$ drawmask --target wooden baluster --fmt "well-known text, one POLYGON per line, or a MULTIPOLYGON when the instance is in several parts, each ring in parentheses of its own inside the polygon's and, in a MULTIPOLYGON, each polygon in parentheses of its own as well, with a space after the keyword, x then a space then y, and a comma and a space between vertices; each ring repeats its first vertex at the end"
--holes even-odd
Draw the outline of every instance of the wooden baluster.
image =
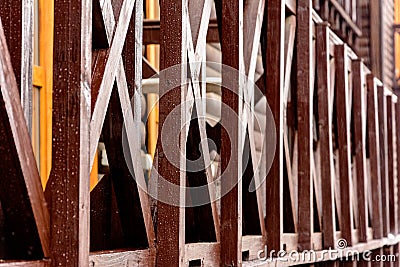
POLYGON ((349 96, 350 92, 348 86, 348 77, 347 56, 346 45, 336 45, 334 55, 335 55, 336 69, 336 95, 337 120, 338 128, 339 162, 339 174, 338 172, 340 183, 340 199, 341 207, 340 207, 342 219, 340 225, 341 237, 347 241, 348 246, 352 246, 352 227, 353 215, 350 194, 351 165, 351 154, 350 131, 350 123, 349 96))
POLYGON ((160 3, 160 63, 161 69, 160 76, 159 125, 159 138, 157 146, 156 156, 158 161, 158 199, 169 199, 165 196, 170 196, 171 203, 165 203, 158 200, 157 209, 157 245, 156 266, 162 267, 167 266, 179 266, 183 256, 185 241, 185 230, 184 226, 185 210, 183 206, 185 203, 185 192, 181 187, 186 186, 186 177, 183 170, 178 169, 183 162, 180 153, 184 146, 181 142, 182 117, 180 104, 182 103, 182 83, 184 82, 186 73, 183 70, 184 66, 179 64, 186 63, 186 21, 185 10, 186 0, 177 1, 163 0, 160 3), (167 188, 166 182, 176 185, 175 189, 167 188), (169 116, 169 124, 164 124, 169 116), (172 70, 167 68, 173 67, 172 70))
POLYGON ((374 78, 370 73, 367 77, 367 109, 368 127, 369 149, 370 171, 371 180, 372 206, 372 212, 371 217, 372 221, 373 237, 374 239, 378 239, 382 237, 382 205, 380 165, 380 154, 379 131, 378 108, 378 102, 377 89, 375 85, 374 78))
MULTIPOLYGON (((282 196, 283 192, 283 139, 281 135, 283 126, 283 97, 284 75, 284 29, 285 22, 284 9, 284 1, 266 1, 266 7, 264 19, 265 28, 264 37, 263 55, 265 58, 265 64, 264 68, 267 82, 265 85, 266 90, 265 94, 274 118, 276 134, 276 144, 272 144, 266 143, 266 151, 274 150, 275 152, 270 170, 266 178, 266 216, 265 220, 267 241, 268 250, 274 250, 279 251, 281 247, 281 240, 283 232, 283 200, 282 196)), ((272 130, 266 127, 265 132, 267 133, 272 130)))
POLYGON ((384 93, 384 86, 378 86, 378 109, 379 127, 380 161, 380 171, 381 183, 382 205, 382 213, 383 237, 386 237, 389 232, 389 209, 388 178, 388 174, 387 170, 388 166, 387 148, 388 144, 387 140, 387 120, 386 99, 384 93))
POLYGON ((335 232, 336 232, 334 196, 334 176, 332 133, 332 119, 333 115, 331 109, 331 91, 335 88, 331 88, 330 84, 330 45, 328 27, 328 23, 317 25, 316 31, 317 37, 317 48, 316 52, 317 56, 317 69, 318 97, 319 131, 320 135, 321 167, 322 199, 323 221, 323 228, 321 229, 323 234, 323 248, 327 249, 335 247, 335 232))
POLYGON ((54 59, 53 121, 52 171, 46 190, 48 203, 50 207, 51 235, 50 248, 51 266, 89 266, 89 185, 90 165, 89 138, 91 70, 91 51, 92 47, 91 36, 92 0, 56 0, 54 5, 55 17, 54 59))
POLYGON ((367 222, 368 216, 366 188, 366 136, 366 123, 365 119, 366 115, 365 98, 364 88, 362 84, 362 64, 361 60, 356 60, 352 62, 353 86, 353 106, 354 120, 355 162, 357 186, 358 217, 355 219, 358 221, 359 237, 358 242, 367 242, 367 222))
POLYGON ((221 36, 222 64, 228 67, 222 67, 222 102, 228 108, 222 108, 221 113, 221 123, 224 127, 221 131, 221 192, 222 196, 221 203, 221 236, 220 240, 221 244, 221 266, 239 266, 242 261, 242 254, 241 250, 242 242, 242 186, 239 178, 242 173, 242 157, 239 149, 240 145, 239 118, 240 110, 241 106, 239 102, 241 73, 244 73, 244 62, 240 57, 243 47, 243 34, 241 26, 243 22, 243 4, 241 1, 229 0, 222 0, 220 10, 219 18, 221 21, 221 36), (234 71, 228 69, 230 66, 234 71))
POLYGON ((298 180, 299 208, 298 243, 299 250, 306 250, 312 248, 313 216, 313 195, 312 164, 313 150, 312 145, 313 139, 312 135, 313 97, 311 85, 311 67, 312 35, 311 31, 312 23, 312 0, 299 0, 297 4, 297 93, 298 115, 298 148, 299 152, 298 173, 298 180))
POLYGON ((388 95, 386 98, 386 105, 387 127, 387 156, 388 190, 387 195, 388 193, 388 198, 389 226, 388 232, 392 233, 392 234, 396 233, 395 209, 395 188, 394 179, 395 181, 394 172, 394 140, 393 129, 394 131, 393 122, 394 116, 393 107, 394 105, 392 96, 388 95))

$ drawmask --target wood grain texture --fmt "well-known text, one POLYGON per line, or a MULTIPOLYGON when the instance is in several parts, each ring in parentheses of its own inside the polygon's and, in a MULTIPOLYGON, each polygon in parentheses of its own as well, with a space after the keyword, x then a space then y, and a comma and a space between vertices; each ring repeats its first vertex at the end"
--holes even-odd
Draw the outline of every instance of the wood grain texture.
MULTIPOLYGON (((284 53, 283 49, 284 41, 284 15, 282 12, 284 5, 284 1, 267 1, 264 16, 264 23, 262 37, 262 49, 265 73, 265 94, 273 115, 273 119, 275 124, 276 137, 276 144, 266 143, 266 151, 273 150, 276 152, 273 156, 272 164, 266 179, 266 214, 265 221, 267 244, 269 250, 280 250, 281 246, 281 236, 283 232, 283 200, 282 196, 283 190, 283 140, 281 137, 281 130, 283 126, 283 101, 284 73, 284 53)), ((268 133, 272 129, 266 128, 264 132, 268 133)))
POLYGON ((145 249, 147 250, 122 251, 107 251, 96 253, 91 253, 89 258, 90 266, 99 267, 145 267, 145 266, 149 267, 154 266, 155 262, 155 250, 145 249))
POLYGON ((135 1, 123 1, 116 26, 115 31, 111 28, 111 32, 114 32, 110 49, 106 50, 104 55, 105 61, 105 65, 99 65, 99 70, 95 69, 93 72, 93 81, 92 90, 98 92, 97 98, 93 100, 95 104, 94 105, 90 124, 91 134, 90 139, 91 149, 90 147, 91 154, 90 163, 92 165, 97 147, 97 143, 99 139, 105 116, 107 110, 106 108, 109 101, 117 72, 119 69, 120 56, 122 52, 132 16, 135 4, 135 1))
POLYGON ((0 263, 0 267, 15 267, 19 266, 28 267, 49 267, 50 265, 50 261, 48 260, 41 260, 39 261, 8 261, 10 262, 5 261, 0 263))
POLYGON ((387 236, 389 232, 389 198, 388 177, 387 144, 387 126, 386 101, 385 94, 383 86, 379 85, 377 88, 378 106, 379 133, 379 145, 380 165, 381 188, 382 200, 382 232, 383 236, 387 236))
POLYGON ((311 234, 313 230, 313 200, 312 159, 313 155, 312 140, 313 93, 313 89, 311 85, 311 69, 312 37, 311 33, 312 13, 312 1, 308 0, 299 0, 297 4, 297 68, 297 93, 298 125, 298 146, 299 154, 298 171, 299 217, 298 221, 299 245, 298 243, 299 250, 311 249, 311 234))
MULTIPOLYGON (((143 17, 142 10, 143 1, 137 0, 135 4, 134 14, 125 14, 130 6, 121 1, 105 2, 102 9, 109 44, 120 35, 118 26, 128 21, 129 25, 124 36, 120 41, 124 44, 121 55, 114 51, 115 55, 119 60, 115 76, 116 83, 111 90, 111 96, 108 100, 98 97, 104 83, 104 77, 107 66, 113 61, 111 57, 112 48, 98 51, 93 75, 94 81, 92 88, 92 95, 95 99, 94 103, 97 110, 101 110, 100 105, 108 106, 108 113, 106 117, 103 131, 107 149, 111 156, 111 174, 121 215, 121 222, 125 235, 123 243, 129 247, 153 247, 155 238, 150 208, 143 171, 141 167, 140 156, 139 129, 141 122, 141 108, 142 50, 142 21, 143 17), (117 24, 114 16, 120 14, 117 24), (142 239, 143 235, 147 237, 147 241, 142 239), (142 230, 144 220, 145 231, 142 230), (131 56, 133 50, 135 56, 131 56), (133 105, 130 104, 133 98, 133 105), (134 212, 129 211, 133 208, 134 212)), ((92 132, 92 138, 99 138, 100 134, 92 132)), ((101 125, 103 122, 91 121, 96 125, 101 125)), ((103 120, 100 116, 96 119, 103 120)))
MULTIPOLYGON (((397 182, 397 200, 400 201, 400 135, 400 103, 399 98, 397 102, 395 105, 395 120, 396 140, 396 156, 397 154, 396 162, 397 182)), ((397 219, 400 218, 400 204, 398 201, 397 206, 397 219)), ((397 228, 398 226, 397 233, 400 232, 400 224, 398 221, 397 228)))
POLYGON ((221 201, 221 249, 220 262, 221 266, 240 266, 242 261, 241 244, 242 227, 241 216, 242 209, 241 204, 241 183, 239 179, 241 172, 242 158, 239 150, 240 144, 239 122, 240 110, 240 77, 239 72, 244 70, 240 56, 243 48, 243 33, 240 26, 243 21, 243 5, 241 2, 232 0, 222 0, 218 11, 219 4, 217 4, 217 12, 221 30, 220 35, 225 37, 221 39, 222 62, 226 67, 222 67, 222 101, 226 106, 221 111, 221 123, 224 127, 221 131, 221 191, 223 195, 221 201), (228 12, 231 16, 225 16, 228 12), (230 71, 229 67, 235 69, 230 71))
POLYGON ((169 204, 158 200, 157 207, 157 245, 156 266, 179 266, 182 256, 183 258, 185 240, 184 215, 185 210, 182 206, 185 202, 184 190, 179 186, 185 186, 185 174, 178 168, 182 167, 183 161, 179 153, 184 146, 181 142, 184 140, 180 133, 182 125, 182 114, 180 105, 183 99, 181 93, 183 90, 182 83, 185 78, 186 72, 183 65, 177 67, 175 65, 186 63, 186 49, 184 48, 186 44, 186 23, 182 23, 185 16, 185 0, 174 1, 162 0, 160 3, 160 36, 164 36, 160 41, 160 77, 159 92, 160 96, 159 103, 159 137, 156 150, 157 157, 158 162, 156 167, 158 172, 157 183, 158 181, 158 199, 169 199, 169 204), (166 182, 177 186, 172 189, 166 186, 166 182), (165 124, 168 117, 172 123, 165 124), (167 68, 175 66, 172 70, 167 68))
MULTIPOLYGON (((186 115, 188 119, 193 117, 195 109, 198 125, 198 136, 199 140, 207 140, 206 123, 206 112, 205 108, 206 94, 206 88, 205 83, 200 83, 206 80, 206 37, 212 5, 212 1, 208 0, 203 2, 201 8, 197 6, 200 3, 189 2, 188 16, 187 21, 188 24, 186 29, 187 33, 187 38, 188 60, 190 64, 190 76, 192 84, 188 86, 188 91, 185 99, 190 103, 186 108, 192 110, 186 115), (201 16, 195 15, 200 8, 202 11, 201 16)), ((204 164, 202 172, 206 177, 207 184, 203 184, 208 187, 207 197, 212 202, 206 201, 210 203, 212 215, 212 222, 214 226, 214 230, 204 235, 213 236, 215 231, 216 241, 219 241, 220 233, 220 228, 219 215, 217 210, 216 193, 216 189, 211 169, 211 161, 208 151, 210 150, 207 142, 201 142, 191 148, 186 143, 187 149, 187 158, 193 157, 196 152, 192 150, 195 146, 201 148, 202 154, 198 157, 204 164)), ((188 126, 185 128, 187 143, 191 139, 188 126)), ((191 179, 194 183, 200 182, 193 180, 189 173, 187 173, 188 183, 191 179)), ((193 211, 201 208, 196 206, 193 211)), ((208 223, 203 223, 205 227, 208 223)), ((208 207, 202 207, 205 209, 208 207)))
POLYGON ((336 45, 334 53, 335 57, 336 71, 335 80, 336 78, 336 94, 335 92, 336 101, 338 136, 338 145, 339 165, 340 197, 341 223, 340 222, 341 237, 347 241, 347 244, 352 245, 352 225, 353 217, 350 187, 351 171, 351 154, 350 131, 350 108, 351 106, 349 93, 350 94, 348 78, 347 53, 346 52, 347 47, 344 45, 336 45))
POLYGON ((382 238, 382 201, 381 188, 380 157, 379 129, 377 88, 374 82, 374 78, 371 74, 367 76, 367 107, 368 129, 369 150, 370 172, 370 184, 372 196, 372 212, 371 216, 372 221, 373 235, 374 238, 382 238))
POLYGON ((318 94, 319 134, 321 164, 321 183, 323 184, 321 193, 322 199, 322 207, 323 225, 322 229, 323 237, 323 248, 327 249, 335 246, 335 216, 334 193, 334 177, 332 133, 332 113, 330 109, 332 99, 331 98, 331 91, 335 89, 330 87, 330 62, 329 39, 328 24, 321 24, 316 26, 317 44, 316 52, 317 62, 317 76, 318 94))
POLYGON ((61 0, 54 3, 55 21, 55 33, 54 40, 54 64, 53 113, 53 126, 52 169, 49 181, 45 191, 50 210, 51 234, 50 249, 51 266, 88 266, 89 262, 89 197, 89 177, 90 173, 89 150, 90 97, 91 77, 91 39, 92 33, 91 28, 92 0, 76 1, 65 1, 61 0))
POLYGON ((32 73, 33 59, 32 55, 33 47, 33 22, 32 18, 33 14, 33 2, 30 0, 18 0, 16 1, 6 0, 2 2, 0 9, 0 16, 2 19, 4 31, 8 47, 9 47, 11 60, 17 83, 20 94, 21 104, 25 117, 26 123, 28 127, 28 132, 31 132, 31 118, 32 104, 31 100, 32 96, 32 73))
POLYGON ((49 214, 46 205, 44 196, 27 126, 22 110, 16 79, 13 71, 4 33, 2 25, 0 21, 0 61, 0 65, 1 109, 2 125, 1 130, 1 144, 0 149, 3 160, 1 168, 5 175, 9 176, 10 180, 2 182, 1 191, 1 199, 2 207, 10 232, 10 244, 12 248, 11 254, 15 253, 12 257, 32 258, 49 255, 49 214), (31 236, 27 242, 23 241, 26 237, 28 232, 31 236))
POLYGON ((368 210, 366 190, 367 189, 366 180, 367 171, 366 170, 366 119, 366 110, 364 88, 362 82, 362 63, 360 60, 352 61, 353 104, 354 132, 354 138, 355 162, 357 186, 358 215, 356 219, 358 226, 359 242, 367 242, 367 236, 368 210))
POLYGON ((393 118, 394 120, 393 104, 393 100, 392 95, 386 95, 386 105, 387 127, 387 162, 388 170, 387 168, 388 176, 388 202, 389 222, 389 226, 388 233, 396 233, 396 229, 395 212, 395 188, 394 165, 394 137, 393 133, 394 127, 393 118))

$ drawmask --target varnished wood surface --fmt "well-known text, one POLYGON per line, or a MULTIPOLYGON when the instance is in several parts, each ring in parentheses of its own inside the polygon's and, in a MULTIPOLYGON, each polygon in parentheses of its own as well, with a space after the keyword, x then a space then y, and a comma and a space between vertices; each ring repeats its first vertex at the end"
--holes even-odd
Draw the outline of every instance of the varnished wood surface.
POLYGON ((90 172, 89 149, 90 96, 91 74, 91 16, 91 0, 83 1, 54 1, 55 20, 54 53, 54 78, 53 99, 53 124, 52 171, 46 189, 46 198, 50 211, 50 249, 51 266, 87 266, 89 250, 89 196, 89 178, 90 172))
POLYGON ((331 106, 331 92, 335 89, 330 87, 330 68, 329 47, 328 24, 321 24, 316 27, 317 45, 316 53, 317 57, 317 73, 318 95, 319 129, 320 136, 321 164, 321 181, 324 185, 322 188, 322 206, 324 222, 324 226, 322 230, 323 234, 323 247, 327 248, 335 246, 335 221, 334 190, 333 185, 334 171, 332 135, 332 121, 333 115, 330 108, 331 106))
POLYGON ((9 233, 8 239, 11 248, 10 257, 19 257, 27 259, 40 259, 40 257, 49 255, 49 214, 46 206, 43 192, 27 126, 23 113, 18 91, 18 87, 11 63, 11 58, 9 54, 3 29, 1 22, 0 23, 0 61, 1 112, 2 120, 1 135, 1 145, 0 149, 3 160, 0 166, 5 176, 10 178, 9 182, 3 179, 0 188, 2 207, 9 233), (28 232, 28 239, 24 241, 25 239, 28 232))
MULTIPOLYGON (((46 193, 50 214, 46 207, 23 113, 26 101, 21 104, 18 89, 29 83, 29 64, 22 63, 29 58, 30 41, 24 39, 31 26, 29 10, 20 13, 20 1, 5 1, 0 8, 0 17, 7 20, 5 34, 1 34, 0 69, 2 100, 0 107, 0 146, 2 178, 0 182, 0 235, 6 235, 6 241, 0 240, 0 258, 17 260, 0 262, 0 266, 286 266, 300 263, 289 261, 256 262, 258 251, 266 244, 268 250, 284 248, 298 250, 313 248, 322 256, 322 248, 335 247, 338 239, 346 239, 349 251, 373 250, 375 255, 396 253, 400 239, 398 235, 388 237, 388 233, 398 231, 398 178, 395 161, 400 148, 395 133, 400 131, 399 108, 397 97, 372 76, 350 47, 356 30, 342 23, 346 19, 339 8, 325 15, 350 31, 345 45, 326 23, 322 23, 311 6, 324 10, 325 6, 309 0, 240 2, 229 0, 216 1, 217 20, 211 19, 213 1, 161 1, 161 19, 159 29, 157 22, 147 22, 142 30, 143 0, 55 1, 55 13, 53 167, 46 193), (201 207, 185 208, 178 206, 189 203, 196 197, 182 189, 165 192, 165 184, 158 184, 158 197, 168 197, 174 204, 154 201, 152 211, 145 178, 140 161, 139 126, 141 122, 141 80, 158 72, 141 58, 143 44, 161 43, 161 69, 189 61, 189 67, 182 65, 174 71, 160 74, 160 94, 166 93, 160 100, 160 136, 155 163, 159 176, 150 178, 157 183, 165 179, 172 184, 190 186, 207 185, 208 200, 214 200, 218 190, 212 183, 208 144, 198 142, 209 137, 218 142, 223 198, 201 207), (222 62, 239 72, 222 68, 222 102, 234 111, 234 116, 223 107, 221 123, 212 130, 202 117, 187 125, 183 124, 194 112, 203 117, 206 85, 196 83, 207 79, 205 64, 195 63, 206 58, 206 43, 221 41, 222 62), (255 134, 251 109, 265 95, 276 126, 277 143, 271 145, 268 133, 272 130, 267 123, 263 126, 267 132, 264 153, 256 150, 261 134, 255 134), (89 204, 89 173, 99 139, 105 143, 110 166, 109 171, 92 192, 89 204), (272 165, 265 182, 254 192, 247 192, 251 179, 260 180, 255 156, 261 154, 261 168, 267 168, 266 153, 271 153, 272 165), (188 173, 178 168, 186 166, 186 158, 201 159, 206 168, 196 173, 188 173), (251 81, 261 67, 258 58, 262 55, 264 74, 257 83, 264 95, 253 95, 251 81), (126 133, 130 159, 125 162, 122 140, 126 133), (250 150, 249 163, 243 164, 244 148, 250 150), (4 43, 12 43, 10 60, 4 43), (251 78, 247 81, 238 73, 245 73, 251 78), (176 165, 170 163, 170 150, 176 165), (244 102, 250 103, 250 109, 245 109, 244 102), (89 242, 93 252, 89 256, 89 242)), ((322 265, 355 265, 355 262, 329 262, 324 256, 322 265)), ((317 262, 311 260, 301 263, 311 265, 317 262)), ((337 2, 325 0, 332 6, 337 2)))
MULTIPOLYGON (((272 112, 276 129, 276 144, 266 144, 266 151, 275 150, 271 167, 266 178, 266 200, 265 198, 267 216, 265 218, 267 244, 269 249, 279 250, 281 245, 281 235, 283 231, 283 220, 282 218, 283 204, 282 194, 283 190, 283 141, 281 137, 281 127, 283 127, 283 115, 282 117, 283 105, 282 91, 284 84, 284 65, 283 56, 284 52, 282 48, 284 41, 284 16, 282 12, 283 3, 279 1, 267 1, 264 14, 264 21, 262 45, 263 56, 265 72, 265 95, 272 112), (273 149, 272 145, 276 146, 273 149)), ((271 129, 265 129, 267 133, 271 129)))
POLYGON ((297 98, 298 120, 298 150, 300 155, 298 166, 298 170, 299 218, 299 224, 298 228, 299 234, 299 250, 311 249, 311 234, 313 230, 313 183, 312 158, 313 154, 312 147, 312 125, 313 95, 311 67, 312 65, 311 55, 312 39, 311 33, 312 13, 312 1, 308 0, 299 0, 297 7, 297 64, 297 98))
POLYGON ((361 61, 357 60, 352 62, 353 85, 353 90, 354 134, 354 143, 357 186, 357 193, 358 215, 356 219, 358 221, 359 237, 359 242, 367 242, 367 236, 368 213, 367 190, 367 180, 366 157, 366 102, 366 92, 363 84, 362 83, 362 65, 361 61))
POLYGON ((351 203, 350 183, 352 178, 351 173, 351 154, 350 131, 350 109, 351 105, 350 100, 350 94, 348 78, 348 71, 346 47, 345 45, 336 45, 334 53, 335 54, 336 70, 336 84, 335 93, 337 109, 338 144, 339 156, 339 173, 340 189, 340 198, 341 204, 338 208, 341 213, 341 218, 340 229, 343 237, 350 246, 352 243, 352 238, 351 233, 353 225, 353 208, 351 203))
POLYGON ((222 92, 222 101, 228 108, 221 110, 221 123, 224 127, 221 131, 221 191, 224 192, 221 201, 221 243, 220 264, 223 266, 239 266, 242 261, 241 245, 242 219, 242 213, 241 182, 239 179, 242 169, 240 146, 239 120, 240 112, 239 97, 241 93, 239 71, 244 71, 240 57, 243 44, 242 36, 243 31, 240 26, 243 22, 243 3, 231 0, 222 0, 220 6, 216 5, 217 11, 217 15, 220 25, 220 36, 225 36, 221 40, 222 62, 228 68, 222 68, 222 83, 225 85, 221 88, 222 92), (231 17, 227 17, 223 15, 228 12, 233 12, 231 17), (233 68, 239 72, 231 72, 228 67, 233 68))

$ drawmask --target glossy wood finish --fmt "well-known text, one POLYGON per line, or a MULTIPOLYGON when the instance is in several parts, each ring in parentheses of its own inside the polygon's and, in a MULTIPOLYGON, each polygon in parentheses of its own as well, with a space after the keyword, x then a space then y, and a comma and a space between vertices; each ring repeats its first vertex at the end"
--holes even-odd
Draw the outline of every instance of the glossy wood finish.
POLYGON ((357 30, 339 1, 263 1, 161 0, 161 21, 143 21, 143 0, 55 1, 54 95, 52 172, 46 191, 46 205, 34 158, 19 93, 19 68, 28 69, 20 48, 29 46, 21 29, 30 30, 29 19, 17 10, 10 18, 10 8, 19 8, 19 2, 6 1, 0 8, 0 17, 7 20, 5 34, 0 33, 0 82, 2 95, 0 147, 2 178, 0 182, 0 238, 0 258, 16 260, 0 262, 0 266, 225 266, 354 265, 367 266, 367 262, 340 262, 339 256, 329 259, 322 250, 337 247, 337 240, 345 239, 347 247, 344 251, 354 255, 371 249, 376 256, 396 254, 400 240, 398 194, 400 112, 397 96, 373 77, 351 47, 357 30), (143 57, 142 44, 159 43, 161 48, 159 83, 160 98, 159 137, 152 175, 148 178, 141 165, 140 125, 142 109, 142 79, 158 74, 143 57), (214 128, 208 125, 205 117, 207 110, 207 43, 220 41, 222 58, 221 78, 213 77, 221 89, 221 119, 214 128), (89 194, 90 168, 95 157, 98 141, 105 143, 109 165, 104 176, 89 194), (316 249, 317 258, 301 262, 276 258, 279 249, 300 251, 306 249, 316 249), (312 7, 318 9, 330 20, 335 17, 344 30, 351 28, 346 44, 335 34, 335 30, 320 18, 312 7), (205 206, 184 206, 196 203, 195 186, 204 186, 205 206), (186 169, 189 160, 199 160, 202 169, 193 173, 186 169), (216 158, 211 158, 207 138, 216 142, 216 158), (259 112, 266 123, 255 126, 253 112, 259 112), (267 253, 275 251, 273 260, 256 260, 267 253), (253 93, 253 82, 260 87, 261 93, 253 93), (9 56, 5 43, 14 43, 9 56), (255 133, 256 127, 265 129, 265 135, 255 133), (215 176, 211 163, 218 165, 215 176), (266 99, 269 105, 256 106, 266 99), (222 177, 221 186, 213 181, 222 177), (258 187, 250 191, 253 180, 258 187), (213 18, 213 4, 217 14, 213 18), (262 151, 255 149, 261 143, 262 151), (262 77, 255 81, 256 73, 262 77))
POLYGON ((91 10, 92 1, 86 0, 84 1, 55 1, 55 31, 59 34, 55 34, 54 67, 53 112, 53 127, 52 170, 46 190, 46 197, 49 207, 51 228, 50 249, 51 266, 86 266, 89 253, 89 182, 90 168, 89 139, 91 70, 87 67, 91 65, 91 10), (76 21, 72 25, 70 21, 76 21), (69 13, 68 10, 75 10, 69 13))

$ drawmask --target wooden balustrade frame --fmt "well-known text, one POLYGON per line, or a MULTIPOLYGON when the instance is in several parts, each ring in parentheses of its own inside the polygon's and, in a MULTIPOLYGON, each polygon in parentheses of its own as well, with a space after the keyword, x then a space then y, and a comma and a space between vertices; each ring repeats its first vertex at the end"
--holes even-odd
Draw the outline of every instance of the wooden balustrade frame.
MULTIPOLYGON (((329 260, 322 250, 337 247, 340 241, 347 243, 345 250, 355 254, 370 250, 376 255, 393 255, 399 251, 400 143, 397 137, 400 130, 400 106, 396 95, 375 78, 352 49, 349 40, 342 41, 327 22, 332 14, 324 9, 333 5, 357 36, 357 29, 333 0, 319 6, 327 17, 317 15, 311 0, 286 1, 179 0, 161 0, 161 21, 143 23, 143 0, 117 0, 73 1, 55 0, 55 20, 52 171, 44 194, 29 136, 29 125, 24 115, 29 113, 25 89, 32 86, 28 65, 29 55, 20 51, 32 45, 29 39, 30 14, 21 11, 30 1, 7 1, 0 9, 0 39, 0 85, 2 99, 0 103, 0 147, 2 178, 0 182, 1 224, 5 232, 5 240, 12 250, 0 252, 5 261, 1 266, 283 266, 320 263, 334 265, 341 261, 338 256, 329 260), (141 166, 139 137, 142 87, 143 72, 150 69, 143 58, 142 44, 160 43, 159 104, 159 136, 152 175, 147 182, 141 166), (208 42, 220 42, 222 55, 221 82, 221 119, 218 130, 210 130, 206 122, 206 50, 208 42), (255 105, 254 82, 263 94, 257 97, 268 102, 275 128, 266 122, 260 166, 256 160, 253 111, 255 105), (90 193, 89 177, 99 140, 105 143, 111 169, 90 193), (215 186, 208 143, 200 141, 211 137, 219 145, 221 188, 215 186), (288 251, 317 250, 317 258, 301 262, 286 257, 286 261, 275 258, 280 249, 288 251), (205 186, 209 204, 198 207, 189 206, 196 197, 187 187, 205 186), (199 158, 204 170, 193 173, 186 171, 187 160, 199 158), (258 57, 262 58, 264 72, 259 80, 254 80, 258 57), (252 178, 258 186, 253 193, 247 189, 252 178), (257 259, 273 251, 274 258, 269 261, 257 259), (166 181, 178 187, 166 193, 166 181), (275 129, 276 143, 271 143, 269 134, 275 129), (249 162, 243 162, 245 151, 249 151, 249 162), (216 20, 210 19, 215 4, 216 20), (125 140, 128 157, 124 157, 123 151, 125 140), (156 189, 157 195, 149 195, 149 189, 156 189), (218 190, 228 191, 218 199, 218 190), (167 195, 174 204, 161 200, 167 195), (15 8, 14 16, 9 16, 11 8, 15 8), (262 168, 269 170, 263 178, 262 168), (187 123, 195 114, 198 118, 187 123), (268 155, 272 163, 269 169, 268 155)), ((344 263, 364 266, 366 261, 350 261, 344 263)))

